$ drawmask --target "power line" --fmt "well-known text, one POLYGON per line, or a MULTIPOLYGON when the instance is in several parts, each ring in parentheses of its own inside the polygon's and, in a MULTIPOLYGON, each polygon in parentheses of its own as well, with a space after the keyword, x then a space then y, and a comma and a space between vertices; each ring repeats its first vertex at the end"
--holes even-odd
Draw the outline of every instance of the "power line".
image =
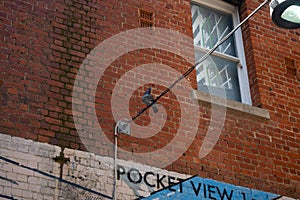
POLYGON ((131 118, 131 121, 133 121, 146 111, 148 109, 152 106, 162 97, 166 94, 179 82, 190 74, 196 67, 210 56, 212 55, 215 50, 229 38, 235 33, 237 29, 238 29, 255 14, 265 5, 270 1, 268 0, 266 0, 249 15, 239 24, 230 32, 223 38, 217 42, 217 44, 210 50, 197 62, 192 66, 181 76, 166 89, 158 96, 148 105, 137 113, 134 117, 131 118))

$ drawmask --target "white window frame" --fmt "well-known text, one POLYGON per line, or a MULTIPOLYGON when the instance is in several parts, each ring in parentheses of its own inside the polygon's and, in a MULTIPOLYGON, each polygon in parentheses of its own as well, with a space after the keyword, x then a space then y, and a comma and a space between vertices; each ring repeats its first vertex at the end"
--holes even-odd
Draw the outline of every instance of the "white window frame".
MULTIPOLYGON (((235 33, 235 40, 236 50, 237 56, 239 60, 232 56, 223 54, 218 52, 214 52, 213 55, 220 57, 222 57, 228 60, 237 61, 238 79, 240 87, 241 101, 241 102, 245 104, 252 105, 252 102, 250 92, 249 82, 247 69, 245 55, 244 47, 241 29, 239 28, 235 33)), ((240 23, 239 12, 237 7, 226 2, 219 0, 192 0, 191 3, 197 5, 197 3, 200 7, 201 5, 209 7, 213 9, 221 11, 232 15, 233 22, 233 26, 235 27, 240 23)), ((201 51, 206 52, 209 50, 196 46, 195 45, 195 49, 201 51)))

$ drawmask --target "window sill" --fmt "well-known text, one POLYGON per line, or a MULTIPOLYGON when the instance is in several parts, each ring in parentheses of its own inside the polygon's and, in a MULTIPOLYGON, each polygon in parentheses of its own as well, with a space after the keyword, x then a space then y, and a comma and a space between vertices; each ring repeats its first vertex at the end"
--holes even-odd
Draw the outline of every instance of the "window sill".
MULTIPOLYGON (((260 108, 245 104, 231 100, 228 100, 227 98, 225 107, 230 109, 244 113, 245 113, 266 119, 270 120, 270 114, 268 110, 260 108)), ((200 101, 208 103, 213 103, 220 106, 224 106, 224 99, 221 98, 216 96, 210 96, 210 94, 195 90, 192 90, 192 98, 197 100, 200 101), (213 98, 213 102, 212 100, 213 98)))

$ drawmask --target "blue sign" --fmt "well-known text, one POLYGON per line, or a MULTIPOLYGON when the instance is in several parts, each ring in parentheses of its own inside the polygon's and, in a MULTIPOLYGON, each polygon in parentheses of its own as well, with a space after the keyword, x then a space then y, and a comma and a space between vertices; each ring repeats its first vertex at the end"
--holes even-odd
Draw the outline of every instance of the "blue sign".
POLYGON ((181 199, 188 200, 200 200, 198 199, 205 200, 275 200, 280 198, 281 196, 274 194, 256 190, 225 183, 196 176, 175 184, 169 187, 153 193, 148 197, 141 198, 147 200, 159 200, 170 199, 183 200, 181 199))

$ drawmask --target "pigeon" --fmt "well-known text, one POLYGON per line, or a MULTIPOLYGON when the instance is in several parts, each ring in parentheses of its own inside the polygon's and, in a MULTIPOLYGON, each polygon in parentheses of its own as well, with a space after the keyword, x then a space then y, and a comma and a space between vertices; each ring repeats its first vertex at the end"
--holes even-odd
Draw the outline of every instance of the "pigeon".
MULTIPOLYGON (((147 89, 144 94, 142 98, 142 100, 147 106, 151 104, 154 100, 154 98, 151 94, 151 87, 147 89)), ((154 113, 157 113, 158 111, 157 106, 156 108, 155 104, 154 104, 151 106, 154 111, 154 113)))

